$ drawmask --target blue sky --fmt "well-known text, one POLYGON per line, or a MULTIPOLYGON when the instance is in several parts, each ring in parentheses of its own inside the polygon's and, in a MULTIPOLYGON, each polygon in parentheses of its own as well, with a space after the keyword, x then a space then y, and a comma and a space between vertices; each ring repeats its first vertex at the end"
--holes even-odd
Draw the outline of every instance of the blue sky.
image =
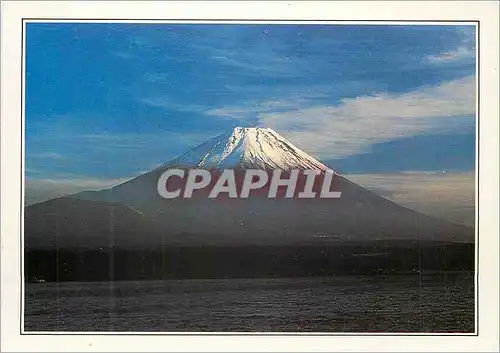
POLYGON ((398 173, 410 171, 460 173, 472 171, 474 167, 475 123, 475 28, 471 26, 435 26, 244 24, 150 24, 28 23, 26 31, 26 173, 28 182, 92 180, 95 185, 131 177, 164 163, 207 139, 238 126, 270 126, 301 148, 345 174, 398 173))

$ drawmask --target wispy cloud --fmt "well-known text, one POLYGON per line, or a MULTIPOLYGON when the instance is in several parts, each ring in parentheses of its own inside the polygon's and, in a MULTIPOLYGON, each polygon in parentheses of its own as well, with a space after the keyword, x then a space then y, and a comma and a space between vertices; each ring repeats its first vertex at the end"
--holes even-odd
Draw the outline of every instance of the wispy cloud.
POLYGON ((455 123, 454 117, 475 116, 475 78, 471 76, 457 80, 445 82, 437 86, 427 86, 410 92, 399 94, 376 94, 344 99, 338 105, 325 105, 302 109, 298 107, 293 111, 278 113, 264 113, 259 115, 259 125, 275 129, 305 150, 323 158, 337 158, 370 151, 370 146, 377 143, 437 130, 444 131, 455 123))
POLYGON ((475 208, 475 180, 473 172, 461 173, 423 172, 417 171, 413 172, 409 171, 404 173, 386 174, 358 174, 346 175, 347 178, 399 204, 423 213, 445 219, 455 223, 464 224, 470 226, 474 226, 475 208))
POLYGON ((454 49, 437 54, 429 55, 424 58, 427 62, 434 64, 443 64, 452 63, 465 60, 473 60, 475 57, 475 43, 476 39, 475 34, 475 27, 465 28, 461 27, 457 29, 458 33, 461 38, 460 44, 454 49))
POLYGON ((105 133, 83 134, 71 136, 78 144, 78 141, 83 141, 87 143, 93 143, 100 147, 108 149, 111 148, 131 148, 135 149, 143 145, 148 145, 148 146, 160 143, 165 144, 172 141, 182 146, 190 146, 198 144, 205 141, 207 138, 211 137, 211 134, 204 132, 186 132, 164 131, 160 131, 152 133, 105 133))
POLYGON ((175 111, 179 112, 196 113, 202 113, 209 109, 205 106, 196 104, 183 104, 179 102, 174 101, 170 96, 166 95, 159 96, 142 98, 140 100, 141 103, 151 106, 175 111))
POLYGON ((240 119, 246 117, 254 117, 258 114, 275 112, 280 111, 287 111, 294 110, 301 101, 305 104, 305 100, 298 99, 297 101, 276 99, 277 100, 261 101, 253 101, 240 106, 231 106, 221 107, 204 111, 204 114, 212 116, 223 117, 227 117, 240 119))
POLYGON ((216 51, 214 56, 210 56, 212 60, 216 61, 220 64, 240 70, 244 70, 248 74, 252 73, 259 76, 266 74, 270 74, 276 77, 284 78, 297 77, 299 73, 295 70, 290 70, 290 67, 301 68, 304 70, 308 70, 308 68, 303 62, 289 56, 283 58, 274 56, 273 54, 264 51, 257 54, 254 52, 244 52, 227 49, 223 51, 221 50, 216 51))
POLYGON ((464 59, 469 59, 474 58, 474 51, 470 48, 464 46, 460 46, 455 50, 447 52, 437 55, 430 55, 426 57, 426 61, 427 60, 432 63, 445 63, 452 62, 464 59))
POLYGON ((177 146, 184 147, 198 144, 213 135, 208 131, 176 131, 159 129, 155 131, 141 132, 109 132, 101 119, 92 116, 86 119, 93 121, 93 126, 86 124, 70 124, 75 121, 86 121, 85 117, 78 114, 70 115, 52 115, 29 129, 36 130, 37 134, 27 134, 27 143, 30 148, 27 154, 29 158, 61 160, 69 158, 61 153, 51 151, 50 145, 60 150, 65 146, 85 146, 85 152, 96 149, 102 150, 121 149, 136 149, 142 146, 165 145, 174 140, 177 146))
POLYGON ((55 133, 32 135, 27 142, 26 158, 27 176, 42 178, 52 178, 57 174, 63 172, 73 173, 77 175, 93 175, 111 178, 123 175, 137 175, 142 171, 151 169, 165 163, 197 145, 216 135, 219 131, 188 131, 184 132, 160 130, 156 132, 139 133, 123 132, 97 132, 81 133, 66 126, 62 130, 60 126, 55 133), (64 157, 49 151, 56 149, 64 152, 64 157))

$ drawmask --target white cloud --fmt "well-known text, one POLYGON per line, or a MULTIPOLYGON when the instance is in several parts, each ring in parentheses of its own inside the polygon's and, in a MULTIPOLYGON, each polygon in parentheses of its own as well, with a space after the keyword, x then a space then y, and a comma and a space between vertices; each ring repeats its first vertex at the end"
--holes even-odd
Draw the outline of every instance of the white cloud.
POLYGON ((399 94, 376 94, 344 99, 338 105, 327 105, 304 108, 298 107, 293 111, 278 113, 259 113, 259 125, 272 128, 279 132, 306 151, 322 158, 337 158, 369 151, 371 145, 397 138, 406 137, 438 130, 445 130, 458 121, 453 118, 475 115, 475 80, 474 75, 457 80, 445 82, 438 86, 427 86, 410 92, 399 94))
POLYGON ((430 172, 424 173, 419 171, 390 174, 356 174, 346 175, 347 178, 370 190, 387 198, 401 205, 420 212, 426 214, 445 219, 451 222, 473 226, 475 214, 475 178, 473 172, 454 173, 430 172))
POLYGON ((98 190, 108 188, 124 182, 131 178, 121 178, 105 179, 76 176, 76 177, 36 179, 27 179, 25 188, 26 202, 27 205, 44 201, 50 199, 67 195, 69 195, 88 190, 98 190))
POLYGON ((445 52, 441 54, 437 55, 430 55, 426 57, 426 60, 432 63, 445 63, 452 62, 465 59, 469 59, 474 58, 475 53, 473 49, 463 46, 461 46, 456 49, 452 51, 445 52))

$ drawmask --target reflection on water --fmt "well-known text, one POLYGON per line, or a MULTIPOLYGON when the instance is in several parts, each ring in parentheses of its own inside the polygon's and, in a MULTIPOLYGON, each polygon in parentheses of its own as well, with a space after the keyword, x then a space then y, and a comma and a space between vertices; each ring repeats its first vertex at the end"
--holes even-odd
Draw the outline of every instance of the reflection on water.
POLYGON ((240 332, 474 332, 474 273, 432 275, 350 276, 319 278, 279 278, 199 280, 88 283, 27 283, 25 294, 25 331, 89 331, 240 332))

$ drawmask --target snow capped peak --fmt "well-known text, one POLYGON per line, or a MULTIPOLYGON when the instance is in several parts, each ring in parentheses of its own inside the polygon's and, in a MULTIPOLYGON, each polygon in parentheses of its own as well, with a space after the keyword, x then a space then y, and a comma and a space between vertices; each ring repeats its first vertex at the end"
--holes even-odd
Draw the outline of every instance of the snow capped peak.
POLYGON ((272 129, 268 128, 248 127, 250 128, 236 127, 233 131, 218 136, 189 151, 178 158, 167 164, 167 166, 195 167, 200 168, 216 168, 221 169, 230 168, 279 169, 283 170, 298 169, 308 169, 324 171, 329 168, 295 146, 272 129))

